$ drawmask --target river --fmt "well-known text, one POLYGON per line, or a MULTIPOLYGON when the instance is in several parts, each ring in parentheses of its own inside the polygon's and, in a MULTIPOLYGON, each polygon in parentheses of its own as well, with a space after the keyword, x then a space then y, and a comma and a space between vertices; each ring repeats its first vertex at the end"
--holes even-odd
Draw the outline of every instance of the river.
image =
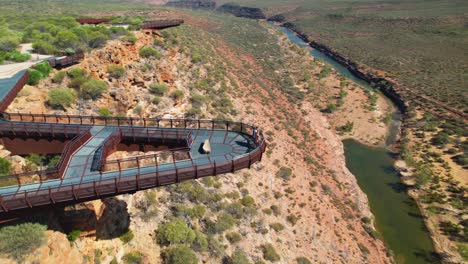
MULTIPOLYGON (((382 236, 386 245, 394 255, 395 261, 400 264, 440 263, 435 256, 433 243, 419 210, 414 200, 407 194, 406 190, 393 166, 395 160, 391 153, 385 148, 370 147, 353 140, 344 140, 344 144, 347 167, 356 177, 360 187, 368 197, 371 210, 375 217, 375 227, 382 236)), ((372 89, 367 82, 354 76, 348 69, 324 54, 312 48, 292 31, 282 27, 276 27, 286 34, 290 41, 309 50, 311 55, 326 62, 338 72, 349 79, 366 89, 372 89)), ((394 112, 392 125, 386 145, 392 145, 398 133, 400 115, 394 112)))

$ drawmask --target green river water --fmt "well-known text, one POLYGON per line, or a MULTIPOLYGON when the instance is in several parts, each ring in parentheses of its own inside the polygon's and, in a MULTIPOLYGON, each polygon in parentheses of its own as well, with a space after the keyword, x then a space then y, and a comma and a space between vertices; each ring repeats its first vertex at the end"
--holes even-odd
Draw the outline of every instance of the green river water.
MULTIPOLYGON (((434 252, 434 246, 415 201, 407 194, 405 186, 401 183, 398 172, 393 167, 395 160, 387 149, 369 147, 354 140, 345 140, 344 143, 347 168, 356 176, 360 188, 368 195, 371 210, 375 217, 375 227, 382 236, 386 245, 394 255, 395 261, 399 264, 440 263, 434 252)), ((321 59, 350 80, 366 88, 370 88, 366 82, 356 77, 344 67, 319 51, 312 49, 300 38, 291 31, 282 27, 276 27, 287 35, 290 41, 304 48, 309 49, 311 56, 321 59)), ((396 136, 399 129, 399 120, 400 116, 396 112, 387 144, 391 144, 396 136)))

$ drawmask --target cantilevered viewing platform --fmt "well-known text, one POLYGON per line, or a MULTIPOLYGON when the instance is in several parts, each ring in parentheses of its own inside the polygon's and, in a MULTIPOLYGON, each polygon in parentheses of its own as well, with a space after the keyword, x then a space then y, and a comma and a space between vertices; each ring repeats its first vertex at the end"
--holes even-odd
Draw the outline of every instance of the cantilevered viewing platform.
MULTIPOLYGON (((187 119, 133 118, 15 113, 6 113, 6 109, 26 83, 28 76, 28 71, 20 67, 17 72, 8 73, 8 77, 0 78, 0 139, 4 146, 15 155, 42 154, 60 154, 60 160, 56 167, 13 175, 0 176, 0 221, 7 219, 13 214, 41 208, 82 202, 180 182, 187 180, 233 172, 250 167, 261 159, 266 147, 263 135, 255 126, 237 122, 187 119), (114 160, 112 154, 118 151, 139 154, 114 160)), ((76 55, 71 57, 54 58, 48 61, 53 67, 63 67, 77 62, 84 56, 76 55)))

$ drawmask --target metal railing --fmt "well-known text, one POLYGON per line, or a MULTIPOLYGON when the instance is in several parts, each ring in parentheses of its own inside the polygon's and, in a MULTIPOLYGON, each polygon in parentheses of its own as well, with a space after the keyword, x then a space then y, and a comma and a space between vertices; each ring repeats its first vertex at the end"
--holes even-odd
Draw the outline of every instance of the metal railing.
MULTIPOLYGON (((249 168, 254 163, 261 160, 266 147, 262 132, 252 126, 241 123, 225 121, 191 120, 174 119, 139 119, 105 118, 107 124, 118 124, 123 127, 132 124, 150 124, 154 122, 162 127, 163 123, 174 128, 180 127, 184 129, 206 129, 232 131, 244 133, 253 139, 252 151, 232 159, 226 158, 219 161, 215 158, 204 163, 198 161, 202 160, 183 156, 183 151, 173 151, 169 153, 158 153, 158 155, 149 155, 111 161, 106 161, 102 168, 117 164, 117 169, 108 171, 101 170, 98 174, 88 178, 84 177, 80 178, 79 183, 71 183, 62 179, 56 180, 57 184, 50 185, 46 188, 42 188, 43 179, 40 179, 41 184, 31 189, 21 188, 24 184, 16 177, 18 186, 14 193, 0 196, 0 211, 6 212, 12 210, 61 202, 79 201, 96 199, 103 196, 114 195, 175 183, 186 180, 232 172, 245 168, 249 168), (157 160, 164 155, 171 156, 171 161, 162 163, 157 160), (129 169, 121 165, 126 162, 134 164, 129 169), (144 161, 148 159, 154 159, 154 165, 149 165, 144 161)), ((29 118, 24 119, 25 115, 22 115, 24 122, 29 122, 33 119, 37 121, 51 117, 55 120, 75 120, 74 117, 64 117, 52 115, 26 115, 29 118)), ((15 119, 20 115, 4 113, 4 117, 15 119)), ((82 117, 81 122, 99 119, 90 117, 82 117)))
POLYGON ((55 168, 48 168, 44 170, 35 171, 27 172, 4 176, 0 176, 0 185, 1 187, 17 185, 19 187, 25 184, 36 182, 42 183, 44 181, 52 179, 57 179, 62 178, 63 174, 67 167, 69 161, 73 153, 85 142, 92 137, 89 129, 83 133, 76 135, 74 139, 70 141, 66 144, 59 161, 55 168))
POLYGON ((8 107, 13 101, 19 92, 24 86, 27 82, 29 77, 29 71, 26 70, 21 77, 14 86, 0 103, 0 111, 5 111, 8 107))

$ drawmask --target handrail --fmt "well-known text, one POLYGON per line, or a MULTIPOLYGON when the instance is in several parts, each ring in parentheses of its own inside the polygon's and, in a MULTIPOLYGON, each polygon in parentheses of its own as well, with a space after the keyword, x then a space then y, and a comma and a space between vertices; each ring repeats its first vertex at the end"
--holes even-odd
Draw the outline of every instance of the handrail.
POLYGON ((0 177, 0 182, 9 180, 14 179, 18 181, 18 185, 21 186, 20 178, 24 177, 28 177, 36 175, 39 175, 41 183, 43 181, 42 176, 46 175, 57 174, 61 177, 72 154, 78 148, 74 146, 81 146, 84 142, 91 137, 91 133, 90 133, 89 129, 83 133, 78 135, 73 139, 66 144, 62 155, 60 159, 55 168, 48 168, 44 170, 40 170, 15 174, 8 175, 0 177))

